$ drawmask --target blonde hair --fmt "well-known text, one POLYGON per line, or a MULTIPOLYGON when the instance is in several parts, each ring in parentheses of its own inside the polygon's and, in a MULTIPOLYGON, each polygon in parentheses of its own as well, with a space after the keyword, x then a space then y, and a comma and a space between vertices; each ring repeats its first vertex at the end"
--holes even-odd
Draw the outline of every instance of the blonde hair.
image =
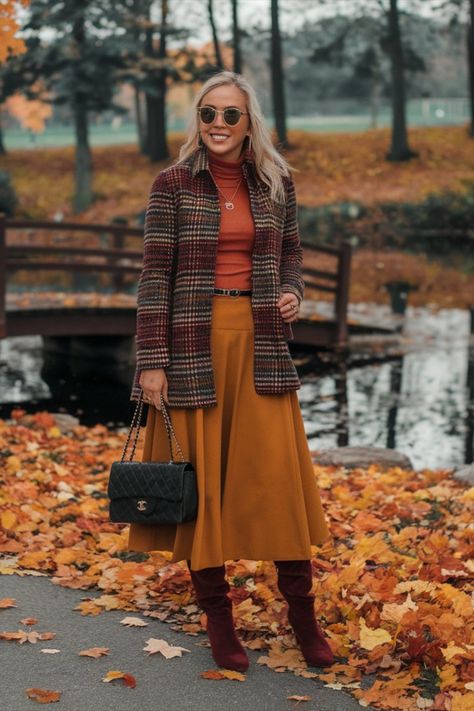
POLYGON ((271 199, 277 202, 284 202, 285 193, 282 176, 290 176, 290 172, 293 168, 277 150, 272 143, 270 130, 265 121, 255 90, 241 74, 229 71, 222 71, 210 77, 202 86, 193 101, 187 128, 187 137, 185 143, 181 146, 177 163, 182 162, 195 152, 198 146, 199 122, 197 109, 201 104, 202 99, 210 90, 223 85, 235 85, 244 93, 249 114, 251 134, 251 141, 257 174, 264 183, 269 186, 271 199))

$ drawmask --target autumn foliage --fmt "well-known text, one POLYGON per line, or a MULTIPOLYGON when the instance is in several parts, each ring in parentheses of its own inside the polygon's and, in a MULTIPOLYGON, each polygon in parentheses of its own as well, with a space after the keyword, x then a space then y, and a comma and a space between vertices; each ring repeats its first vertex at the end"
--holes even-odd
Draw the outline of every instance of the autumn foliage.
POLYGON ((2 40, 0 44, 0 63, 4 62, 7 57, 11 54, 21 54, 25 49, 24 40, 16 36, 19 29, 19 25, 17 20, 16 7, 20 5, 27 6, 30 0, 3 0, 0 4, 0 34, 2 40))
MULTIPOLYGON (((449 469, 411 471, 393 467, 385 471, 374 465, 365 470, 314 466, 332 536, 315 551, 312 559, 317 615, 337 660, 331 668, 317 671, 306 666, 287 622, 286 605, 278 590, 273 562, 241 560, 227 562, 237 628, 247 648, 260 651, 258 662, 279 672, 288 671, 298 676, 312 677, 353 694, 363 706, 395 710, 466 711, 473 708, 474 649, 472 563, 474 490, 454 480, 449 469), (367 674, 376 675, 372 685, 361 684, 367 674)), ((82 615, 97 615, 109 610, 140 612, 142 616, 171 622, 172 627, 194 637, 203 631, 205 617, 197 607, 186 563, 171 563, 169 552, 138 553, 127 550, 128 525, 110 523, 108 516, 107 482, 111 463, 120 458, 125 435, 111 432, 101 424, 90 428, 77 424, 69 434, 63 433, 52 415, 42 411, 32 416, 17 408, 9 421, 0 420, 0 458, 3 481, 0 490, 0 574, 48 574, 54 583, 68 588, 100 590, 101 594, 80 603, 75 610, 82 615)), ((147 651, 179 657, 179 647, 167 649, 160 640, 150 639, 147 651)), ((126 672, 114 671, 108 674, 127 683, 126 672)), ((14 643, 3 636, 10 631, 1 629, 0 644, 14 643)))

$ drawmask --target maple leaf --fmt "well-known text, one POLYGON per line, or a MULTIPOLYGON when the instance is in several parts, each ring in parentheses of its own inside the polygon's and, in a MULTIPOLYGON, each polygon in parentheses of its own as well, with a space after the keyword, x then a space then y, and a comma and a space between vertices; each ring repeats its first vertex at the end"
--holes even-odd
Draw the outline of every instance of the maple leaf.
POLYGON ((151 654, 161 653, 167 660, 174 657, 181 657, 183 652, 190 652, 190 650, 182 647, 169 645, 169 643, 162 639, 152 638, 147 639, 147 645, 143 649, 151 654))
POLYGON ((0 609, 3 608, 17 607, 16 602, 14 598, 3 598, 1 599, 0 600, 0 609))
POLYGON ((56 702, 60 700, 61 694, 62 692, 31 687, 26 689, 26 694, 28 698, 35 701, 39 703, 47 703, 56 702))
POLYGON ((408 610, 418 610, 418 606, 411 598, 409 593, 404 603, 400 604, 394 603, 388 603, 384 604, 380 615, 381 619, 394 622, 398 624, 408 610))
POLYGON ((110 648, 104 647, 93 647, 85 650, 81 650, 81 651, 77 653, 81 656, 85 656, 97 658, 108 655, 110 648))
POLYGON ((360 623, 360 646, 365 649, 371 650, 379 645, 391 642, 392 640, 391 635, 383 628, 372 629, 367 626, 364 618, 361 618, 360 623))
POLYGON ((128 673, 116 670, 111 671, 107 672, 106 676, 101 680, 105 682, 110 682, 116 679, 123 679, 124 685, 130 688, 136 688, 136 680, 134 676, 128 673))
POLYGON ((120 623, 129 626, 148 626, 146 625, 150 624, 144 621, 140 618, 131 616, 129 616, 120 621, 120 623))
POLYGON ((308 695, 292 695, 287 697, 288 700, 293 700, 297 702, 298 705, 300 702, 304 702, 312 700, 312 697, 308 695))
POLYGON ((8 641, 19 641, 20 645, 26 642, 35 643, 39 640, 45 640, 54 638, 56 635, 56 633, 50 632, 39 633, 35 631, 28 632, 23 630, 20 630, 16 632, 0 632, 0 639, 4 639, 8 641))
POLYGON ((208 670, 200 673, 200 677, 205 679, 212 680, 220 680, 224 679, 240 681, 245 681, 246 678, 244 674, 233 670, 223 669, 217 670, 208 670))

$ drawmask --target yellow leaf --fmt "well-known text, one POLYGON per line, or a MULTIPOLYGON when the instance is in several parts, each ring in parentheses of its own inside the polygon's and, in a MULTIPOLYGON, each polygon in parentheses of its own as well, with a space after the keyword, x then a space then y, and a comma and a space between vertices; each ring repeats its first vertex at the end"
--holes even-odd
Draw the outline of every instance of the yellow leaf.
POLYGON ((454 693, 452 698, 451 707, 451 711, 474 711, 474 693, 470 693, 463 695, 459 693, 454 693))
POLYGON ((115 670, 107 672, 106 676, 102 679, 102 681, 107 682, 109 682, 115 679, 122 678, 124 675, 124 673, 120 671, 115 670))
POLYGON ((378 628, 374 629, 367 627, 364 617, 360 619, 360 646, 365 649, 371 650, 381 644, 392 642, 392 636, 383 628, 378 628))
POLYGON ((448 662, 455 656, 459 654, 466 655, 467 651, 463 648, 454 644, 454 643, 450 642, 447 647, 441 650, 445 658, 448 662))
POLYGON ((3 528, 12 530, 14 527, 15 522, 16 524, 17 519, 16 515, 11 511, 7 510, 2 512, 1 517, 1 524, 3 528))

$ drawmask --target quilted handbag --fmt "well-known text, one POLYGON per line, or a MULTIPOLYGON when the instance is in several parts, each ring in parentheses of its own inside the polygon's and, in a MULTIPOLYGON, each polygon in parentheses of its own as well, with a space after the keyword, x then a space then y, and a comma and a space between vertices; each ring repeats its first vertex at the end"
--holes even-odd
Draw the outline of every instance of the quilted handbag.
POLYGON ((198 498, 196 475, 191 462, 185 460, 178 442, 162 394, 161 398, 161 412, 164 418, 169 444, 170 462, 145 462, 133 460, 141 423, 143 403, 143 393, 141 391, 120 460, 112 463, 108 481, 109 517, 112 522, 154 524, 181 523, 195 519, 197 514, 198 498), (124 460, 134 427, 135 433, 132 451, 129 460, 124 460), (173 461, 172 433, 182 461, 173 461))

